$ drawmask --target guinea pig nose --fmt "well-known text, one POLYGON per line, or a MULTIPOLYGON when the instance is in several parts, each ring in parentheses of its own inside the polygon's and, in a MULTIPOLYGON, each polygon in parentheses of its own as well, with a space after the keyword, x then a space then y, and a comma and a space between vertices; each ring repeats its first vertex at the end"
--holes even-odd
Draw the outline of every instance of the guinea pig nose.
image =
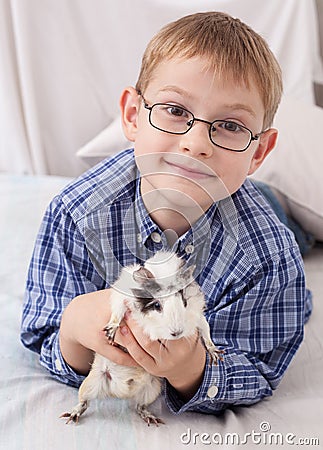
POLYGON ((176 337, 180 336, 183 332, 183 330, 181 329, 179 330, 173 331, 171 332, 171 336, 176 337))

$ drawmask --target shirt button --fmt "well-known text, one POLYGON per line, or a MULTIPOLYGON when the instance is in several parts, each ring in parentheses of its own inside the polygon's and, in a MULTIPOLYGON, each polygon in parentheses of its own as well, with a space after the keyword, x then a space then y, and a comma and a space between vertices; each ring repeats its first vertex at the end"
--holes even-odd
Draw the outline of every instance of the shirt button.
POLYGON ((214 385, 210 387, 207 392, 207 396, 210 398, 214 398, 217 395, 218 391, 218 387, 214 385))
POLYGON ((142 242, 142 237, 140 233, 138 233, 137 236, 137 242, 140 243, 142 242))
POLYGON ((62 371, 62 366, 61 361, 57 358, 55 361, 55 366, 58 371, 62 371))
POLYGON ((185 248, 186 255, 187 254, 192 254, 194 251, 194 245, 190 244, 188 244, 185 248))
POLYGON ((151 235, 151 240, 152 238, 153 242, 158 243, 160 243, 162 239, 159 233, 157 232, 153 232, 151 235))

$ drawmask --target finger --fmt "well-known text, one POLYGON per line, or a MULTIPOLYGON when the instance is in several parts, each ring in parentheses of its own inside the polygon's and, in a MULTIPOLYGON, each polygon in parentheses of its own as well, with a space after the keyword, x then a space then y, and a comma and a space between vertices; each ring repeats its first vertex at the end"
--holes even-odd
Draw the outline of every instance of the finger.
POLYGON ((122 345, 126 347, 131 357, 142 367, 150 373, 154 369, 156 365, 153 356, 146 351, 138 342, 130 329, 126 324, 120 328, 120 332, 122 345))
POLYGON ((161 356, 165 355, 165 349, 167 352, 167 357, 170 358, 174 357, 178 359, 195 351, 196 348, 200 340, 198 333, 191 336, 172 340, 159 340, 160 344, 163 348, 164 353, 161 356))
POLYGON ((132 357, 129 353, 126 348, 122 349, 122 347, 117 343, 111 343, 106 337, 104 332, 101 333, 105 335, 104 336, 102 342, 100 346, 96 351, 104 357, 108 359, 117 364, 132 367, 138 367, 139 365, 132 357))
POLYGON ((166 348, 166 343, 161 340, 156 340, 154 341, 149 338, 145 332, 144 334, 142 327, 140 327, 136 321, 132 318, 131 314, 127 314, 124 319, 125 319, 125 323, 131 331, 134 337, 140 346, 149 354, 154 357, 160 352, 161 343, 164 348, 166 348))

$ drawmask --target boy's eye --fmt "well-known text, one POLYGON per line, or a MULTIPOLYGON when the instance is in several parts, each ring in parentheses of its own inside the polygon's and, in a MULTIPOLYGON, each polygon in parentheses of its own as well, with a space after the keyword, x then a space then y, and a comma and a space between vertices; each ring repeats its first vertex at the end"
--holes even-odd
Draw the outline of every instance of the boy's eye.
POLYGON ((219 127, 224 130, 230 132, 239 132, 244 130, 241 127, 241 126, 234 122, 228 121, 222 121, 224 122, 219 122, 213 126, 215 129, 216 132, 216 127, 219 127))
POLYGON ((182 108, 177 106, 167 105, 167 112, 171 115, 177 117, 184 117, 184 118, 188 116, 187 112, 186 110, 182 108))

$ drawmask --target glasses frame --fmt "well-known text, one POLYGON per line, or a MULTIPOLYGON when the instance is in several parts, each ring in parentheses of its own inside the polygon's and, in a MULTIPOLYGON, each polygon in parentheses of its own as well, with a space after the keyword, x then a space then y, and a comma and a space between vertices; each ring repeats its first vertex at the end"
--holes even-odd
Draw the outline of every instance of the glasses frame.
POLYGON ((258 140, 261 135, 266 131, 264 130, 254 135, 250 129, 242 125, 236 124, 241 128, 242 128, 248 132, 250 136, 248 144, 242 149, 237 150, 222 146, 216 143, 212 140, 211 131, 213 125, 218 122, 225 123, 235 123, 234 121, 230 121, 222 120, 218 119, 211 122, 206 120, 195 117, 193 113, 185 108, 181 107, 180 108, 190 114, 194 118, 188 122, 190 122, 187 130, 182 132, 175 132, 167 131, 154 125, 151 119, 152 111, 155 106, 165 105, 166 106, 177 106, 170 103, 155 103, 149 107, 149 105, 140 91, 137 91, 138 95, 142 98, 144 106, 149 112, 149 122, 152 127, 166 133, 170 134, 179 135, 183 135, 190 131, 193 126, 195 122, 201 122, 209 125, 209 131, 208 133, 211 143, 217 147, 230 151, 241 153, 247 150, 252 142, 258 140))

